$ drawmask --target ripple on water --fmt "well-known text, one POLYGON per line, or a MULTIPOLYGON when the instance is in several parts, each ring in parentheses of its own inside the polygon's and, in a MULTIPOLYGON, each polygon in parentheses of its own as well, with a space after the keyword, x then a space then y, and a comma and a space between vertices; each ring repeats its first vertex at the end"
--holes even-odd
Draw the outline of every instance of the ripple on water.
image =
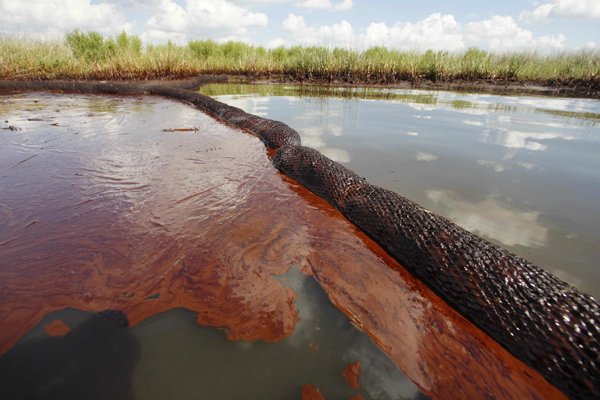
MULTIPOLYGON (((26 341, 12 347, 44 318, 43 326, 69 316, 55 313, 68 307, 84 311, 122 310, 133 329, 124 333, 87 314, 82 331, 106 332, 129 359, 121 365, 132 369, 139 356, 139 339, 160 325, 162 312, 184 308, 201 325, 222 328, 229 340, 248 341, 237 350, 246 352, 250 346, 264 346, 252 357, 260 357, 272 341, 305 347, 308 351, 337 352, 338 332, 350 332, 348 320, 371 338, 424 392, 440 397, 468 398, 494 394, 499 398, 561 396, 557 391, 449 308, 328 205, 273 169, 259 140, 225 126, 182 104, 150 98, 124 100, 107 97, 32 95, 13 96, 11 108, 2 103, 12 123, 22 126, 22 131, 0 131, 0 350, 9 356, 25 346, 26 341), (330 299, 349 320, 326 316, 327 321, 343 321, 348 327, 324 324, 325 297, 314 293, 317 281, 330 299), (285 276, 293 264, 316 279, 311 285, 298 271, 285 276), (197 127, 197 131, 167 132, 163 129, 197 127), (313 344, 321 325, 329 333, 313 344), (24 104, 37 104, 27 112, 24 104)), ((361 360, 365 398, 387 398, 385 392, 419 397, 414 385, 392 370, 378 378, 370 372, 393 368, 360 346, 341 357, 339 371, 328 371, 343 383, 343 366, 361 360)), ((144 383, 159 391, 161 386, 142 358, 140 371, 146 371, 144 383)), ((82 332, 72 327, 71 333, 52 338, 59 348, 82 332)), ((309 377, 299 376, 296 385, 320 384, 325 395, 330 381, 304 381, 309 377)), ((292 360, 301 372, 305 361, 295 352, 292 360)), ((167 336, 160 348, 169 349, 177 336, 167 336)), ((276 357, 262 359, 265 366, 272 365, 276 357)), ((256 369, 256 358, 244 359, 256 369)), ((106 366, 114 361, 106 351, 106 366)), ((131 388, 123 382, 122 393, 131 388)))

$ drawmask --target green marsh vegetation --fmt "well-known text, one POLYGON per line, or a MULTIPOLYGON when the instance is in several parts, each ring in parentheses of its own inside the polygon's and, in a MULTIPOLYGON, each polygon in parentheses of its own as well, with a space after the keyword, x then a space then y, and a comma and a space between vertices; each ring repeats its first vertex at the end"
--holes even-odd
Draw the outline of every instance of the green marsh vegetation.
POLYGON ((338 48, 310 47, 298 47, 268 49, 239 42, 216 43, 210 40, 196 40, 182 46, 171 43, 158 45, 146 44, 138 37, 122 33, 114 37, 105 37, 95 32, 83 32, 76 30, 66 35, 64 41, 38 41, 10 38, 0 38, 0 79, 20 80, 43 79, 166 79, 189 77, 199 74, 227 74, 251 77, 263 77, 282 76, 293 81, 313 81, 384 84, 405 81, 417 82, 426 80, 437 82, 470 81, 527 81, 543 84, 578 82, 597 85, 600 79, 600 51, 563 52, 547 55, 535 53, 516 53, 496 54, 473 48, 461 53, 451 53, 440 51, 412 52, 393 50, 377 47, 359 51, 338 48))

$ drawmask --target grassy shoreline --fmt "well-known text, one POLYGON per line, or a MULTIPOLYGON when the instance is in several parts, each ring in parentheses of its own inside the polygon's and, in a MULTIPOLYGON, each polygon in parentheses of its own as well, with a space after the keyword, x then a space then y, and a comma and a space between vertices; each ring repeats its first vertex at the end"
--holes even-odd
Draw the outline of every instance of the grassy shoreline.
POLYGON ((179 79, 205 74, 224 74, 255 79, 276 79, 282 81, 340 84, 395 85, 405 82, 415 85, 443 86, 447 84, 470 86, 540 86, 554 88, 570 88, 589 95, 600 93, 600 51, 565 52, 549 55, 533 53, 518 53, 496 54, 477 49, 470 49, 463 53, 433 52, 404 52, 377 47, 362 51, 317 47, 299 47, 267 49, 237 42, 217 43, 210 41, 193 41, 185 45, 144 45, 139 38, 123 33, 114 37, 106 38, 97 33, 75 31, 66 35, 64 41, 45 42, 8 38, 0 38, 0 80, 50 80, 54 79, 107 80, 179 79))

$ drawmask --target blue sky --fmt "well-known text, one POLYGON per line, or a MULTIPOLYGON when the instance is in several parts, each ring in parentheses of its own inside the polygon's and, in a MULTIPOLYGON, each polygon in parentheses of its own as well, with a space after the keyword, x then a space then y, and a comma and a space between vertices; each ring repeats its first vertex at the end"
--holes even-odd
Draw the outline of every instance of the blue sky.
POLYGON ((406 50, 425 50, 429 48, 452 51, 462 51, 473 46, 500 52, 504 51, 533 50, 548 52, 584 48, 600 50, 600 0, 505 0, 501 2, 466 0, 445 1, 439 0, 405 1, 319 0, 20 0, 0 0, 0 36, 31 36, 41 38, 56 38, 73 29, 92 30, 111 35, 124 30, 141 36, 145 42, 161 43, 170 40, 181 44, 193 39, 238 40, 265 46, 320 45, 362 49, 378 45, 406 50))

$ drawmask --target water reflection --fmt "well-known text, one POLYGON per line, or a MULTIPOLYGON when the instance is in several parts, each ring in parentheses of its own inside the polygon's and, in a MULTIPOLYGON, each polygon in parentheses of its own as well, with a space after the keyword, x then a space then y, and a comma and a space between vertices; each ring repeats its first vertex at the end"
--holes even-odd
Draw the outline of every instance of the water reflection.
POLYGON ((0 359, 0 391, 4 398, 16 399, 65 399, 69 398, 102 399, 124 399, 132 400, 136 398, 133 383, 133 374, 140 358, 140 343, 130 330, 121 326, 113 320, 97 314, 91 314, 64 336, 53 337, 40 334, 39 329, 33 332, 18 345, 0 359))
POLYGON ((539 212, 526 212, 513 210, 501 204, 499 200, 493 197, 477 202, 463 200, 455 193, 430 189, 427 193, 427 197, 437 204, 444 214, 458 224, 471 231, 490 239, 494 239, 508 246, 520 245, 529 247, 536 246, 545 246, 547 241, 548 229, 539 223, 539 212))
POLYGON ((477 127, 484 126, 484 122, 480 121, 470 120, 463 120, 463 123, 467 125, 475 126, 477 127))
POLYGON ((332 156, 373 183, 391 189, 484 235, 512 251, 561 275, 585 292, 600 296, 600 255, 595 244, 600 236, 600 225, 590 216, 600 214, 600 157, 600 100, 521 96, 503 96, 435 91, 369 88, 329 88, 283 85, 237 85, 210 85, 203 90, 230 104, 239 105, 248 99, 270 98, 267 117, 284 121, 300 132, 304 144, 326 153, 328 148, 344 150, 332 156), (445 193, 442 197, 430 193, 445 193))
POLYGON ((321 153, 335 161, 343 163, 347 163, 351 161, 350 155, 348 151, 336 148, 324 147, 319 148, 321 153))
MULTIPOLYGON (((297 128, 303 138, 303 144, 319 150, 324 154, 334 160, 343 163, 349 163, 352 158, 350 152, 340 148, 328 145, 328 137, 340 138, 344 133, 344 123, 343 118, 348 110, 346 105, 336 106, 330 107, 327 102, 321 102, 320 106, 318 110, 304 110, 304 112, 296 114, 293 118, 299 128, 297 128)), ((269 111, 268 102, 264 100, 270 98, 250 96, 241 97, 237 96, 227 96, 227 102, 235 106, 257 115, 267 116, 269 111)), ((294 111, 296 103, 295 98, 287 96, 285 98, 288 102, 289 109, 294 111)))
POLYGON ((522 167, 528 170, 535 171, 543 171, 543 168, 539 166, 529 162, 527 162, 520 161, 516 163, 517 165, 522 167))
POLYGON ((572 135, 562 133, 536 132, 529 132, 513 130, 502 128, 497 128, 495 133, 488 133, 483 136, 483 140, 488 141, 509 148, 520 149, 524 149, 532 151, 542 151, 547 149, 548 145, 540 142, 553 139, 572 140, 578 139, 577 137, 572 135))
POLYGON ((142 399, 155 398, 186 399, 198 397, 215 399, 262 398, 266 399, 298 398, 302 385, 310 383, 320 388, 327 398, 347 398, 359 394, 368 400, 427 399, 368 338, 354 327, 329 301, 314 279, 303 274, 296 268, 281 278, 283 283, 293 288, 299 297, 297 303, 302 319, 293 336, 278 344, 227 341, 221 331, 198 326, 193 313, 181 308, 157 315, 130 329, 125 329, 111 320, 97 314, 68 309, 48 315, 18 344, 0 359, 0 391, 12 399, 42 398, 47 399, 83 398, 98 399, 142 399), (343 367, 354 362, 361 363, 360 390, 352 390, 342 376, 343 367), (42 331, 50 322, 60 321, 73 329, 62 337, 50 337, 42 331))
MULTIPOLYGON (((79 112, 83 96, 66 97, 57 129, 42 118, 22 131, 0 131, 0 282, 0 351, 7 351, 49 313, 69 307, 90 311, 118 308, 126 314, 131 324, 156 336, 156 342, 139 337, 143 350, 134 380, 136 396, 145 390, 164 399, 177 390, 185 399, 204 392, 195 366, 206 356, 201 375, 209 383, 225 381, 217 390, 240 390, 229 382, 255 380, 258 390, 269 390, 263 378, 282 370, 293 375, 279 360, 297 362, 302 374, 295 382, 319 384, 323 391, 342 383, 345 399, 350 394, 338 371, 342 363, 354 362, 365 350, 358 342, 341 340, 341 336, 358 334, 347 321, 329 328, 328 323, 341 320, 336 316, 318 317, 322 307, 312 307, 303 296, 319 303, 316 283, 293 270, 291 275, 276 280, 295 264, 305 273, 312 274, 334 304, 356 326, 364 330, 419 387, 437 397, 478 398, 492 393, 499 398, 561 397, 554 388, 461 317, 325 203, 274 170, 258 139, 227 127, 181 104, 146 97, 147 107, 107 127, 108 135, 86 133, 104 129, 103 120, 115 118, 111 114, 91 116, 79 112), (197 324, 224 330, 209 329, 205 346, 190 346, 198 330, 197 324), (223 336, 230 340, 251 342, 232 346, 231 356, 222 357, 223 336), (310 368, 313 351, 324 355, 319 364, 334 366, 326 371, 310 368), (198 132, 165 133, 163 128, 199 126, 198 132), (183 318, 161 318, 162 313, 181 308, 188 310, 183 318), (358 352, 336 351, 342 343, 351 344, 358 352), (282 357, 268 352, 276 348, 285 349, 282 357), (166 115, 178 117, 176 127, 166 115), (81 128, 76 122, 94 120, 81 128), (188 351, 192 358, 177 357, 188 351), (280 341, 283 347, 267 344, 280 341), (171 381, 182 385, 169 387, 171 381)), ((341 136, 322 130, 328 144, 342 143, 350 137, 359 148, 343 147, 349 154, 360 154, 348 163, 360 163, 375 143, 382 157, 372 158, 378 162, 390 160, 382 149, 389 149, 388 140, 401 138, 407 145, 404 170, 410 171, 413 160, 423 171, 453 159, 446 151, 431 149, 429 129, 419 130, 419 136, 399 135, 397 126, 383 138, 366 128, 367 142, 349 128, 363 129, 362 109, 355 104, 339 111, 337 124, 344 128, 341 136), (435 164, 414 161, 415 150, 440 155, 435 164)), ((392 395, 418 396, 408 382, 366 346, 368 357, 360 359, 373 373, 364 370, 365 380, 380 387, 372 392, 379 396, 383 387, 392 395)), ((269 100, 269 112, 280 106, 292 114, 303 102, 269 100)), ((39 115, 53 113, 52 95, 39 96, 49 105, 39 115)), ((9 118, 27 125, 28 112, 17 112, 9 118)), ((306 118, 306 127, 323 126, 321 122, 306 118)), ((324 104, 307 104, 307 115, 324 104)), ((363 398, 371 393, 365 385, 363 398)), ((35 100, 38 95, 20 95, 35 100)))
MULTIPOLYGON (((337 242, 354 242, 345 253, 361 259, 362 265, 383 262, 354 236, 351 226, 315 207, 308 207, 300 196, 289 190, 269 161, 259 140, 234 130, 183 104, 145 97, 143 110, 124 112, 131 103, 108 99, 112 112, 99 112, 103 97, 79 96, 60 97, 60 114, 53 96, 30 94, 17 97, 45 105, 33 111, 19 110, 7 117, 24 127, 22 131, 0 131, 0 304, 0 352, 9 352, 0 359, 1 368, 24 377, 11 383, 0 376, 0 387, 22 399, 32 394, 54 398, 96 396, 112 398, 191 398, 200 393, 209 398, 285 398, 296 395, 303 384, 315 384, 334 398, 377 392, 377 398, 422 397, 418 390, 373 343, 330 304, 316 282, 295 269, 278 280, 293 263, 306 266, 315 247, 313 230, 337 242), (89 311, 110 308, 122 309, 133 327, 134 340, 122 340, 92 323, 83 322, 62 311, 66 306, 89 311), (341 373, 345 365, 358 360, 370 366, 362 389, 356 392, 347 385, 341 373), (165 132, 163 128, 201 126, 197 132, 165 132), (105 351, 106 361, 92 351, 113 344, 112 353, 105 351), (160 314, 180 307, 189 310, 169 316, 160 314), (388 381, 385 394, 376 386, 382 378, 388 381), (99 376, 111 380, 113 371, 121 377, 105 383, 99 376), (220 328, 225 331, 198 328, 198 324, 220 328), (87 106, 89 99, 98 110, 92 114, 87 106), (58 127, 49 125, 50 116, 60 123, 58 127), (47 322, 60 317, 68 324, 47 322), (90 335, 88 325, 100 336, 90 335), (95 375, 95 385, 88 382, 95 375)), ((324 253, 338 250, 320 247, 324 253)))
POLYGON ((428 153, 421 152, 417 152, 415 158, 418 161, 426 161, 426 162, 430 161, 434 161, 438 160, 438 156, 428 153))
POLYGON ((480 165, 492 168, 494 171, 498 173, 503 172, 506 168, 505 166, 499 163, 493 162, 495 161, 485 160, 477 160, 477 163, 480 165))
POLYGON ((387 100, 401 103, 418 110, 451 110, 467 114, 484 115, 490 112, 497 113, 517 112, 542 113, 578 120, 574 123, 590 123, 594 125, 600 121, 600 111, 593 105, 596 100, 523 96, 500 96, 484 94, 455 93, 455 92, 362 87, 337 87, 310 85, 258 85, 237 83, 211 84, 202 87, 201 91, 210 96, 239 95, 244 97, 255 96, 266 98, 273 96, 320 98, 329 97, 337 97, 347 99, 376 100, 387 100))

